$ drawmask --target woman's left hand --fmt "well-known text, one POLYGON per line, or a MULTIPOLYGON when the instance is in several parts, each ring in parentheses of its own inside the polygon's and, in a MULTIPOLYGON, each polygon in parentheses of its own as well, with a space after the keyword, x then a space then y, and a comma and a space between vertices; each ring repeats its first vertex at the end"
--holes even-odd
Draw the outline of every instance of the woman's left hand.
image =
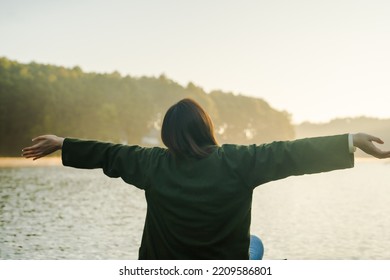
POLYGON ((63 145, 64 138, 56 136, 57 135, 43 135, 32 139, 32 141, 37 143, 33 145, 22 149, 22 156, 26 158, 33 158, 33 160, 35 160, 50 154, 62 148, 62 143, 63 145))

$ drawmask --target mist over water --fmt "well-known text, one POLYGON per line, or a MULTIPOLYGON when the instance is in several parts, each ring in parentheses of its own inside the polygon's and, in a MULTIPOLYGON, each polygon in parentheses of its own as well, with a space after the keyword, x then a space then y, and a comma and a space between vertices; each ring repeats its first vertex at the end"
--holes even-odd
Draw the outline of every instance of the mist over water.
MULTIPOLYGON (((111 179, 102 174, 101 170, 79 170, 58 166, 53 167, 26 167, 0 168, 0 259, 137 259, 146 211, 146 205, 143 192, 117 179, 111 179)), ((258 187, 254 192, 251 232, 262 238, 265 246, 264 259, 390 259, 390 221, 388 217, 390 197, 390 164, 380 161, 358 162, 355 168, 346 170, 307 176, 292 177, 258 187)))

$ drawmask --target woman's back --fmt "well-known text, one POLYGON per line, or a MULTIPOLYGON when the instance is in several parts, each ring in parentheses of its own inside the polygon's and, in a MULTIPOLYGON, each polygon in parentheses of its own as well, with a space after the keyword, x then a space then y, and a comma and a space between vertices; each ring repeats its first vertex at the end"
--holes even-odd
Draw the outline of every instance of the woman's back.
POLYGON ((249 235, 251 212, 252 189, 243 182, 241 175, 232 165, 235 161, 228 155, 222 147, 215 147, 213 152, 207 157, 202 159, 195 159, 191 158, 175 159, 167 153, 161 150, 162 155, 156 157, 155 166, 151 175, 150 186, 145 191, 148 207, 143 238, 139 255, 139 259, 248 259, 249 235))
POLYGON ((62 158, 64 165, 80 168, 102 168, 106 175, 112 177, 120 177, 126 182, 144 190, 148 205, 144 231, 139 254, 139 259, 248 259, 252 191, 257 185, 289 176, 320 172, 351 167, 353 166, 353 157, 348 148, 348 134, 335 136, 312 138, 293 141, 275 142, 270 144, 245 146, 233 145, 214 146, 208 155, 200 159, 189 157, 176 158, 165 148, 148 148, 66 138, 63 143, 62 158), (334 154, 327 152, 333 150, 334 154))

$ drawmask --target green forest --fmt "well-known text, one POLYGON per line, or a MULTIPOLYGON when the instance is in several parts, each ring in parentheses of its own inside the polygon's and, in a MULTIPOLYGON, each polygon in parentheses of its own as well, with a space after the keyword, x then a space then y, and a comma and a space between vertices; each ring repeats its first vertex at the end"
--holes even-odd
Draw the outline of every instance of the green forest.
POLYGON ((202 88, 192 83, 183 86, 163 75, 156 77, 140 77, 122 76, 117 72, 105 74, 84 72, 78 67, 69 68, 35 63, 22 64, 3 57, 0 62, 0 156, 19 156, 22 148, 30 144, 33 137, 43 134, 55 134, 67 137, 73 137, 131 144, 147 145, 146 137, 158 139, 156 145, 161 145, 159 131, 164 114, 171 105, 183 98, 192 98, 199 102, 211 116, 214 122, 219 143, 234 143, 243 144, 268 142, 274 140, 294 139, 294 129, 290 121, 290 116, 287 112, 274 110, 265 100, 219 91, 205 92, 202 88))

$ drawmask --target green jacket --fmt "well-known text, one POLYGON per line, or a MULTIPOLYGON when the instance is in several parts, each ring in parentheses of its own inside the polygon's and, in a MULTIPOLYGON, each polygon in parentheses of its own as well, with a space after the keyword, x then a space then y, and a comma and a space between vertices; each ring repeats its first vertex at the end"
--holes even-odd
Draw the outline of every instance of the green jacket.
POLYGON ((252 192, 256 186, 293 175, 316 173, 352 167, 355 160, 348 147, 348 135, 342 135, 302 139, 293 141, 283 141, 260 145, 229 145, 215 146, 212 153, 204 159, 176 159, 164 148, 148 148, 66 138, 63 145, 62 159, 63 165, 79 168, 101 168, 108 177, 120 177, 126 182, 144 190, 147 203, 147 211, 142 240, 139 252, 139 259, 248 259, 249 238, 251 219, 252 192))

